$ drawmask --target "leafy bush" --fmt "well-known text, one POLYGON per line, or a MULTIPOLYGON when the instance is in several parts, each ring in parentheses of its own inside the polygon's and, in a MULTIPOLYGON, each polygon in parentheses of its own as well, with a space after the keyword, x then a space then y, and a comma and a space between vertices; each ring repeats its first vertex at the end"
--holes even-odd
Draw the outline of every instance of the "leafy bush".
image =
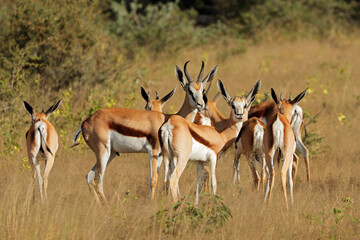
POLYGON ((358 211, 358 209, 350 197, 346 197, 341 199, 341 206, 331 207, 329 205, 326 201, 322 204, 321 210, 315 214, 302 214, 302 218, 303 217, 308 220, 309 225, 313 226, 319 235, 319 239, 356 239, 359 234, 360 221, 358 211))
POLYGON ((157 53, 162 52, 170 47, 173 52, 185 46, 196 43, 204 43, 210 36, 215 37, 216 32, 216 26, 207 29, 195 28, 193 19, 195 15, 195 11, 180 11, 177 2, 159 3, 145 6, 137 1, 131 2, 128 10, 124 1, 120 3, 113 1, 111 3, 111 9, 115 14, 115 22, 108 22, 109 26, 110 32, 115 33, 122 42, 125 48, 131 56, 141 48, 145 48, 151 52, 157 53))
POLYGON ((265 0, 261 1, 256 1, 245 11, 240 10, 240 16, 239 20, 241 32, 250 35, 255 35, 260 31, 270 27, 273 29, 286 33, 301 35, 314 35, 324 36, 341 31, 345 31, 349 29, 353 22, 352 17, 354 13, 356 4, 353 2, 338 0, 302 0, 298 1, 276 0, 265 0))
POLYGON ((162 231, 165 235, 166 234, 176 235, 184 225, 188 225, 193 229, 197 229, 199 228, 206 232, 212 233, 215 228, 224 226, 232 217, 230 209, 223 203, 223 199, 217 196, 213 196, 203 195, 203 202, 207 197, 207 201, 202 203, 202 206, 199 208, 195 206, 185 198, 181 201, 179 201, 175 204, 169 209, 162 209, 156 213, 156 218, 159 223, 161 223, 162 231))

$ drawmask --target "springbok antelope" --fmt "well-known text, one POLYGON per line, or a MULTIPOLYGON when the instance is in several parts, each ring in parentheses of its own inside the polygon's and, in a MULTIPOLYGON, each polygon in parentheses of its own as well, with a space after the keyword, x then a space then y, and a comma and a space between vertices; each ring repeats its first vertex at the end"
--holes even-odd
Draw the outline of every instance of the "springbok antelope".
MULTIPOLYGON (((103 178, 107 166, 118 153, 149 153, 150 183, 150 191, 151 199, 154 199, 158 176, 157 161, 160 150, 160 146, 158 132, 161 126, 170 115, 152 111, 140 111, 132 109, 120 108, 105 108, 99 110, 82 122, 81 127, 75 135, 73 141, 75 143, 81 131, 85 140, 96 156, 96 163, 86 176, 90 191, 95 197, 98 203, 102 202, 107 203, 103 190, 103 178)), ((206 77, 202 79, 204 67, 203 62, 197 81, 194 81, 187 72, 188 60, 184 66, 184 71, 187 81, 185 81, 182 71, 178 66, 175 66, 175 74, 186 93, 183 105, 177 114, 185 118, 190 121, 193 121, 198 110, 202 110, 205 106, 203 95, 203 91, 206 86, 213 78, 217 70, 217 66, 214 67, 206 77)))
POLYGON ((221 153, 227 150, 233 143, 241 128, 243 121, 247 119, 248 110, 255 98, 260 86, 260 81, 257 82, 246 98, 241 98, 237 97, 231 98, 220 79, 217 85, 219 90, 228 104, 232 109, 226 127, 223 131, 219 132, 213 127, 194 124, 178 116, 171 116, 167 122, 161 127, 160 132, 162 148, 164 156, 169 157, 171 164, 176 166, 173 171, 170 180, 170 191, 175 202, 180 196, 178 185, 180 177, 186 165, 189 160, 197 161, 197 178, 196 197, 195 204, 198 204, 199 193, 202 187, 204 162, 210 160, 211 178, 211 182, 213 194, 216 194, 216 182, 215 169, 217 160, 221 153))
MULTIPOLYGON (((305 162, 306 168, 307 178, 307 182, 310 183, 310 169, 309 156, 309 152, 302 141, 302 129, 305 127, 303 119, 303 113, 302 108, 298 105, 294 105, 293 108, 291 121, 291 125, 295 135, 296 142, 296 146, 302 155, 305 162)), ((293 170, 292 178, 293 176, 293 181, 294 183, 296 178, 298 167, 298 157, 295 153, 294 155, 293 170)), ((289 101, 291 101, 291 97, 289 97, 289 101)))
POLYGON ((145 91, 145 90, 142 86, 141 88, 141 94, 143 98, 146 102, 145 110, 149 111, 153 111, 162 112, 163 107, 166 102, 173 96, 176 90, 176 88, 174 88, 171 92, 166 95, 161 99, 160 99, 158 94, 156 90, 156 98, 152 100, 150 100, 150 93, 145 91))
MULTIPOLYGON (((291 125, 293 130, 295 134, 296 142, 296 146, 302 154, 305 162, 307 175, 307 182, 310 183, 310 173, 309 154, 308 150, 303 143, 301 137, 301 132, 304 125, 303 118, 302 109, 299 105, 295 105, 292 110, 291 125)), ((265 125, 267 125, 267 123, 273 114, 273 113, 278 111, 275 102, 272 100, 268 100, 263 102, 252 107, 249 112, 249 118, 253 117, 257 117, 264 121, 265 125)), ((293 179, 295 180, 296 175, 298 167, 297 166, 298 158, 296 154, 294 154, 293 179)), ((291 101, 291 95, 288 100, 291 101)))
MULTIPOLYGON (((245 121, 239 134, 236 139, 235 144, 234 174, 233 181, 234 185, 236 184, 236 180, 238 180, 240 186, 240 173, 239 169, 240 165, 240 157, 243 153, 246 157, 252 173, 254 184, 255 189, 259 190, 259 179, 263 184, 263 189, 264 191, 265 175, 265 162, 263 156, 263 137, 265 130, 265 124, 260 118, 253 117, 245 121), (255 155, 260 159, 261 167, 261 178, 260 178, 256 169, 256 160, 255 155)), ((239 191, 241 188, 239 185, 239 191)))
MULTIPOLYGON (((146 102, 145 110, 148 111, 152 111, 163 112, 162 110, 164 105, 173 95, 176 89, 176 87, 170 93, 165 96, 160 100, 157 91, 155 91, 156 95, 156 97, 154 100, 150 100, 150 93, 145 91, 145 90, 142 86, 141 89, 141 94, 143 98, 146 102)), ((169 168, 169 164, 167 159, 165 159, 164 168, 165 175, 164 180, 164 188, 166 192, 167 190, 167 183, 169 168)), ((158 156, 157 169, 159 170, 162 160, 162 153, 158 156)), ((199 111, 196 115, 194 121, 204 121, 201 116, 199 111)))
POLYGON ((293 106, 299 103, 306 94, 307 89, 298 95, 295 99, 290 101, 282 99, 279 100, 274 90, 271 88, 271 95, 279 112, 273 111, 272 116, 268 117, 267 125, 265 130, 263 143, 265 152, 266 162, 269 172, 269 176, 264 201, 270 201, 274 180, 274 174, 273 157, 276 150, 280 149, 285 159, 280 173, 282 185, 286 206, 288 209, 288 205, 286 189, 286 172, 288 172, 288 178, 290 190, 291 203, 293 204, 293 192, 292 169, 293 155, 295 151, 295 136, 290 123, 293 106))
MULTIPOLYGON (((26 133, 26 141, 28 157, 29 163, 32 169, 32 173, 34 182, 33 187, 33 191, 35 191, 35 187, 36 175, 37 173, 38 182, 40 190, 40 195, 42 203, 47 201, 47 195, 48 177, 54 163, 54 158, 58 148, 58 136, 56 131, 54 127, 48 120, 49 117, 60 105, 62 101, 61 99, 53 105, 45 112, 35 113, 32 106, 25 101, 23 102, 25 110, 29 113, 32 119, 32 123, 29 129, 26 133), (42 153, 45 158, 45 167, 44 172, 42 177, 41 172, 39 161, 37 158, 39 151, 42 153), (42 196, 44 191, 44 197, 42 196)), ((33 196, 35 197, 35 192, 33 196)))

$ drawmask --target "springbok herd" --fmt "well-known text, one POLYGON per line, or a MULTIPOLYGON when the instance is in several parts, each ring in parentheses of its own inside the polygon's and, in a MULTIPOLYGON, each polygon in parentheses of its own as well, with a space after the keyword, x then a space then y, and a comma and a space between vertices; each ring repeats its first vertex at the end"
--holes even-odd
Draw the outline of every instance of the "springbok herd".
MULTIPOLYGON (((273 89, 271 89, 272 99, 251 107, 260 88, 260 81, 258 80, 248 94, 242 97, 231 97, 225 87, 222 81, 218 79, 217 86, 219 92, 212 101, 208 101, 206 94, 217 71, 216 65, 203 79, 204 61, 196 81, 188 74, 187 67, 189 60, 184 64, 184 73, 179 67, 175 65, 175 74, 186 94, 182 107, 176 114, 168 114, 162 113, 162 107, 173 95, 176 88, 160 100, 156 92, 156 99, 151 100, 149 94, 141 87, 141 93, 146 102, 146 111, 117 107, 100 109, 83 121, 73 140, 75 147, 81 132, 87 144, 95 154, 97 161, 86 176, 89 188, 98 203, 107 203, 103 189, 103 180, 106 168, 115 156, 121 153, 148 153, 149 157, 150 179, 150 197, 154 200, 158 177, 159 168, 164 159, 165 174, 164 185, 169 190, 175 202, 180 198, 179 186, 179 180, 189 160, 197 161, 197 179, 195 204, 197 204, 204 180, 211 179, 212 194, 216 194, 217 186, 215 170, 218 157, 235 143, 234 175, 233 182, 240 182, 239 161, 241 153, 245 155, 251 170, 255 188, 259 190, 261 182, 265 196, 264 201, 270 201, 272 191, 274 183, 274 158, 275 152, 279 153, 278 162, 283 156, 284 160, 280 175, 286 206, 288 207, 286 188, 287 180, 289 184, 291 201, 293 205, 293 184, 297 170, 298 157, 295 153, 296 146, 303 156, 306 164, 307 179, 310 183, 309 157, 307 149, 301 141, 301 131, 303 127, 303 116, 302 109, 298 104, 307 93, 307 88, 293 99, 283 99, 281 93, 279 98, 273 89), (217 108, 216 104, 221 94, 231 109, 230 117, 226 118, 217 108), (260 177, 256 167, 257 160, 261 165, 260 177), (210 169, 206 166, 209 161, 210 169)), ((35 113, 30 104, 24 101, 25 110, 32 116, 32 123, 26 135, 26 139, 29 162, 32 168, 34 181, 38 180, 42 202, 47 200, 48 177, 54 162, 54 157, 58 147, 58 136, 56 130, 48 120, 49 116, 61 105, 61 99, 45 112, 35 113), (40 150, 44 156, 46 165, 42 176, 39 163, 36 157, 40 150)))

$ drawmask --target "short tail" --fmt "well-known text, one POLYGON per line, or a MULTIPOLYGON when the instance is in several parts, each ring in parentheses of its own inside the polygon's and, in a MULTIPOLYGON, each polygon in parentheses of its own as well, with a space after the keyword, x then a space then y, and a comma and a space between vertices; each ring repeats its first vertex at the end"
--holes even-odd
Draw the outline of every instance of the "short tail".
POLYGON ((81 127, 77 130, 77 132, 72 136, 74 136, 73 140, 73 144, 70 148, 74 147, 80 144, 81 143, 77 142, 77 140, 82 130, 81 127))
POLYGON ((263 141, 264 129, 259 123, 257 123, 254 130, 254 138, 253 143, 254 149, 258 150, 262 150, 263 145, 263 141))
POLYGON ((43 126, 41 126, 38 128, 39 134, 40 132, 41 146, 42 146, 44 150, 45 148, 47 152, 48 151, 53 157, 53 154, 51 150, 48 146, 46 142, 46 137, 45 139, 46 133, 45 129, 46 130, 43 126))
POLYGON ((170 145, 170 138, 169 140, 170 136, 169 131, 162 129, 161 130, 161 137, 160 135, 161 139, 162 149, 164 156, 170 157, 171 152, 170 145))

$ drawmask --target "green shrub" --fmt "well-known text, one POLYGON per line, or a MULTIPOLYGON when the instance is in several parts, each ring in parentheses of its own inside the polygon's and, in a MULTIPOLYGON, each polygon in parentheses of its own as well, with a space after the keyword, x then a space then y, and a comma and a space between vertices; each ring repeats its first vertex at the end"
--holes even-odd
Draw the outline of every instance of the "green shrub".
POLYGON ((182 200, 176 203, 168 209, 164 209, 160 210, 156 213, 156 218, 159 223, 163 233, 166 234, 176 235, 180 232, 182 228, 186 228, 187 225, 192 229, 200 229, 205 232, 212 233, 215 229, 223 226, 232 218, 231 211, 223 202, 223 199, 217 196, 210 196, 207 194, 203 194, 201 207, 197 207, 187 200, 192 197, 186 197, 182 200))
POLYGON ((261 1, 256 1, 245 11, 240 10, 240 16, 239 21, 241 25, 240 30, 243 34, 255 36, 260 31, 270 27, 281 32, 299 35, 313 35, 324 36, 338 32, 349 30, 353 22, 352 17, 354 13, 356 4, 353 2, 349 2, 341 0, 302 0, 298 1, 276 0, 265 0, 261 1))
POLYGON ((180 11, 177 2, 159 3, 145 6, 135 0, 129 4, 129 11, 124 1, 120 3, 113 1, 111 3, 111 9, 115 14, 115 22, 109 22, 108 25, 110 32, 116 34, 121 41, 125 49, 127 49, 130 56, 139 51, 139 48, 145 48, 149 51, 155 53, 162 52, 166 50, 175 51, 185 46, 204 43, 210 38, 215 36, 217 32, 217 27, 211 27, 207 29, 195 28, 193 19, 195 15, 195 11, 180 11))

